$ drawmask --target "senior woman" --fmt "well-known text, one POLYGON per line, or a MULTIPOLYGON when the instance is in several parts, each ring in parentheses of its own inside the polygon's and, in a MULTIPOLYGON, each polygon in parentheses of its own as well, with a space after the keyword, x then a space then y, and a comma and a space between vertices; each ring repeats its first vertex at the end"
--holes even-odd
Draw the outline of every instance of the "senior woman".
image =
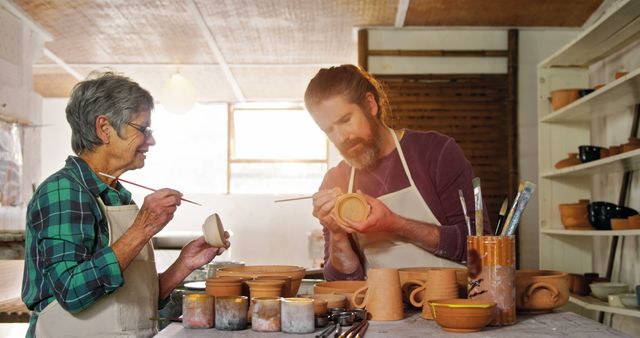
POLYGON ((143 168, 147 150, 156 143, 150 127, 153 99, 147 91, 128 78, 111 73, 106 73, 96 78, 81 82, 75 86, 66 109, 66 116, 72 131, 71 144, 76 156, 69 156, 65 166, 48 178, 38 187, 27 208, 26 247, 22 299, 33 312, 27 337, 144 337, 154 335, 157 331, 153 317, 157 316, 158 303, 167 299, 171 292, 193 270, 209 262, 225 250, 209 246, 201 237, 186 245, 175 262, 163 273, 156 273, 151 238, 171 220, 181 201, 182 193, 171 189, 161 189, 145 197, 140 210, 132 200, 131 195, 118 181, 97 174, 101 172, 117 177, 127 171, 143 168))

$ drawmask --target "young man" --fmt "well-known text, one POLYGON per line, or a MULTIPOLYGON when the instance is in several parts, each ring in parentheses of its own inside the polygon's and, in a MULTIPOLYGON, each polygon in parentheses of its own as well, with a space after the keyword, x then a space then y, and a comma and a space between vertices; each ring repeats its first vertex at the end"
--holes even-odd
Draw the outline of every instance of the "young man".
MULTIPOLYGON (((463 189, 468 210, 474 211, 472 187, 473 171, 462 151, 452 138, 433 131, 393 130, 384 125, 383 116, 388 110, 386 96, 379 83, 369 74, 352 65, 344 65, 321 70, 310 82, 305 93, 305 104, 312 117, 344 157, 344 161, 327 173, 319 190, 313 197, 314 214, 323 226, 325 242, 325 258, 324 273, 326 279, 363 279, 366 268, 385 267, 438 266, 459 266, 465 257, 467 229, 459 199, 458 189, 463 189), (361 192, 372 207, 369 216, 362 222, 347 221, 341 224, 336 220, 334 208, 336 197, 345 192, 361 192)), ((484 232, 490 233, 489 221, 485 210, 484 232)))

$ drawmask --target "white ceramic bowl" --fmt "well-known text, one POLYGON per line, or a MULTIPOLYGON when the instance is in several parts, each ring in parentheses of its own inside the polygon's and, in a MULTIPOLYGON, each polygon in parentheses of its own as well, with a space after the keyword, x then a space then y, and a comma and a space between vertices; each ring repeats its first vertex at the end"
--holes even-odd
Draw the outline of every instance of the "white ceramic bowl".
POLYGON ((637 298, 635 293, 625 293, 627 294, 623 294, 619 295, 621 301, 625 308, 636 308, 640 307, 638 305, 637 298))
POLYGON ((596 283, 592 283, 589 285, 591 289, 592 295, 602 300, 607 301, 608 295, 613 294, 628 293, 628 285, 623 283, 601 282, 596 283))
POLYGON ((221 221, 218 215, 215 213, 207 217, 203 225, 202 229, 204 236, 205 241, 210 245, 216 247, 226 247, 224 235, 224 229, 221 221))

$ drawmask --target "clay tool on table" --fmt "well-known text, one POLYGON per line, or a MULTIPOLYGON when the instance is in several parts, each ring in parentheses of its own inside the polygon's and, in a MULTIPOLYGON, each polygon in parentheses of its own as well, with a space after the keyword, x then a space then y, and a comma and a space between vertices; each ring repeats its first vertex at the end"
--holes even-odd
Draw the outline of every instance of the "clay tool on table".
POLYGON ((508 197, 505 197, 505 198, 499 211, 498 219, 495 230, 495 236, 499 236, 501 232, 504 225, 504 219, 506 215, 508 204, 508 197))
POLYGON ((364 325, 364 321, 362 321, 356 325, 352 325, 349 329, 340 334, 339 338, 350 338, 355 337, 356 334, 360 328, 364 325))
POLYGON ((356 333, 355 338, 360 338, 364 337, 365 334, 367 330, 369 325, 369 321, 367 320, 362 321, 365 323, 361 329, 356 333))
POLYGON ((465 220, 468 230, 468 236, 470 236, 472 235, 471 230, 470 220, 467 214, 466 203, 464 198, 463 193, 461 189, 459 189, 459 197, 461 204, 465 220))
POLYGON ((317 338, 325 338, 329 336, 335 330, 336 326, 336 324, 331 324, 324 330, 319 334, 314 337, 317 338))
POLYGON ((302 197, 291 198, 275 200, 273 201, 277 203, 280 202, 294 201, 297 200, 310 199, 314 197, 312 196, 306 196, 302 197))
POLYGON ((523 212, 528 202, 532 196, 537 184, 531 182, 525 181, 523 190, 518 201, 517 205, 512 218, 508 224, 506 224, 506 230, 503 231, 505 235, 510 236, 514 234, 516 230, 523 212))
POLYGON ((483 209, 482 200, 481 185, 481 181, 479 177, 475 177, 472 181, 472 183, 474 190, 475 219, 476 236, 483 236, 483 209))
MULTIPOLYGON (((110 175, 105 173, 99 172, 100 175, 117 180, 123 182, 146 189, 152 191, 157 191, 157 189, 155 189, 136 183, 110 175)), ((183 198, 179 198, 183 201, 201 206, 202 206, 202 204, 183 198)))

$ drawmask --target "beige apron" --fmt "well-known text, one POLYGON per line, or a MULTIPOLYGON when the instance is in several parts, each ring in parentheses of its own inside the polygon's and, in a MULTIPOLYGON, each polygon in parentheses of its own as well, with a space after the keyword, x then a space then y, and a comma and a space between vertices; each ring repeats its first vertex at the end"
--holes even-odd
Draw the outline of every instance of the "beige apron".
MULTIPOLYGON (((398 268, 422 266, 427 267, 463 267, 463 265, 439 257, 413 244, 406 241, 399 236, 386 232, 357 234, 356 237, 359 248, 364 253, 365 269, 385 267, 398 268)), ((405 218, 430 224, 441 225, 427 204, 422 197, 413 180, 395 132, 389 129, 394 141, 406 175, 410 183, 409 187, 378 197, 391 211, 405 218)), ((348 189, 348 192, 352 193, 355 175, 355 170, 352 166, 348 189)))
MULTIPOLYGON (((71 313, 63 309, 56 300, 49 304, 38 315, 35 332, 37 338, 57 337, 151 337, 157 333, 156 322, 149 319, 157 316, 157 311, 159 292, 158 278, 155 266, 152 242, 148 242, 123 273, 124 285, 112 294, 101 297, 98 301, 87 308, 77 313, 71 313)), ((98 197, 98 202, 107 219, 109 227, 109 246, 125 233, 133 222, 138 212, 138 207, 134 205, 118 206, 106 206, 98 197)))

